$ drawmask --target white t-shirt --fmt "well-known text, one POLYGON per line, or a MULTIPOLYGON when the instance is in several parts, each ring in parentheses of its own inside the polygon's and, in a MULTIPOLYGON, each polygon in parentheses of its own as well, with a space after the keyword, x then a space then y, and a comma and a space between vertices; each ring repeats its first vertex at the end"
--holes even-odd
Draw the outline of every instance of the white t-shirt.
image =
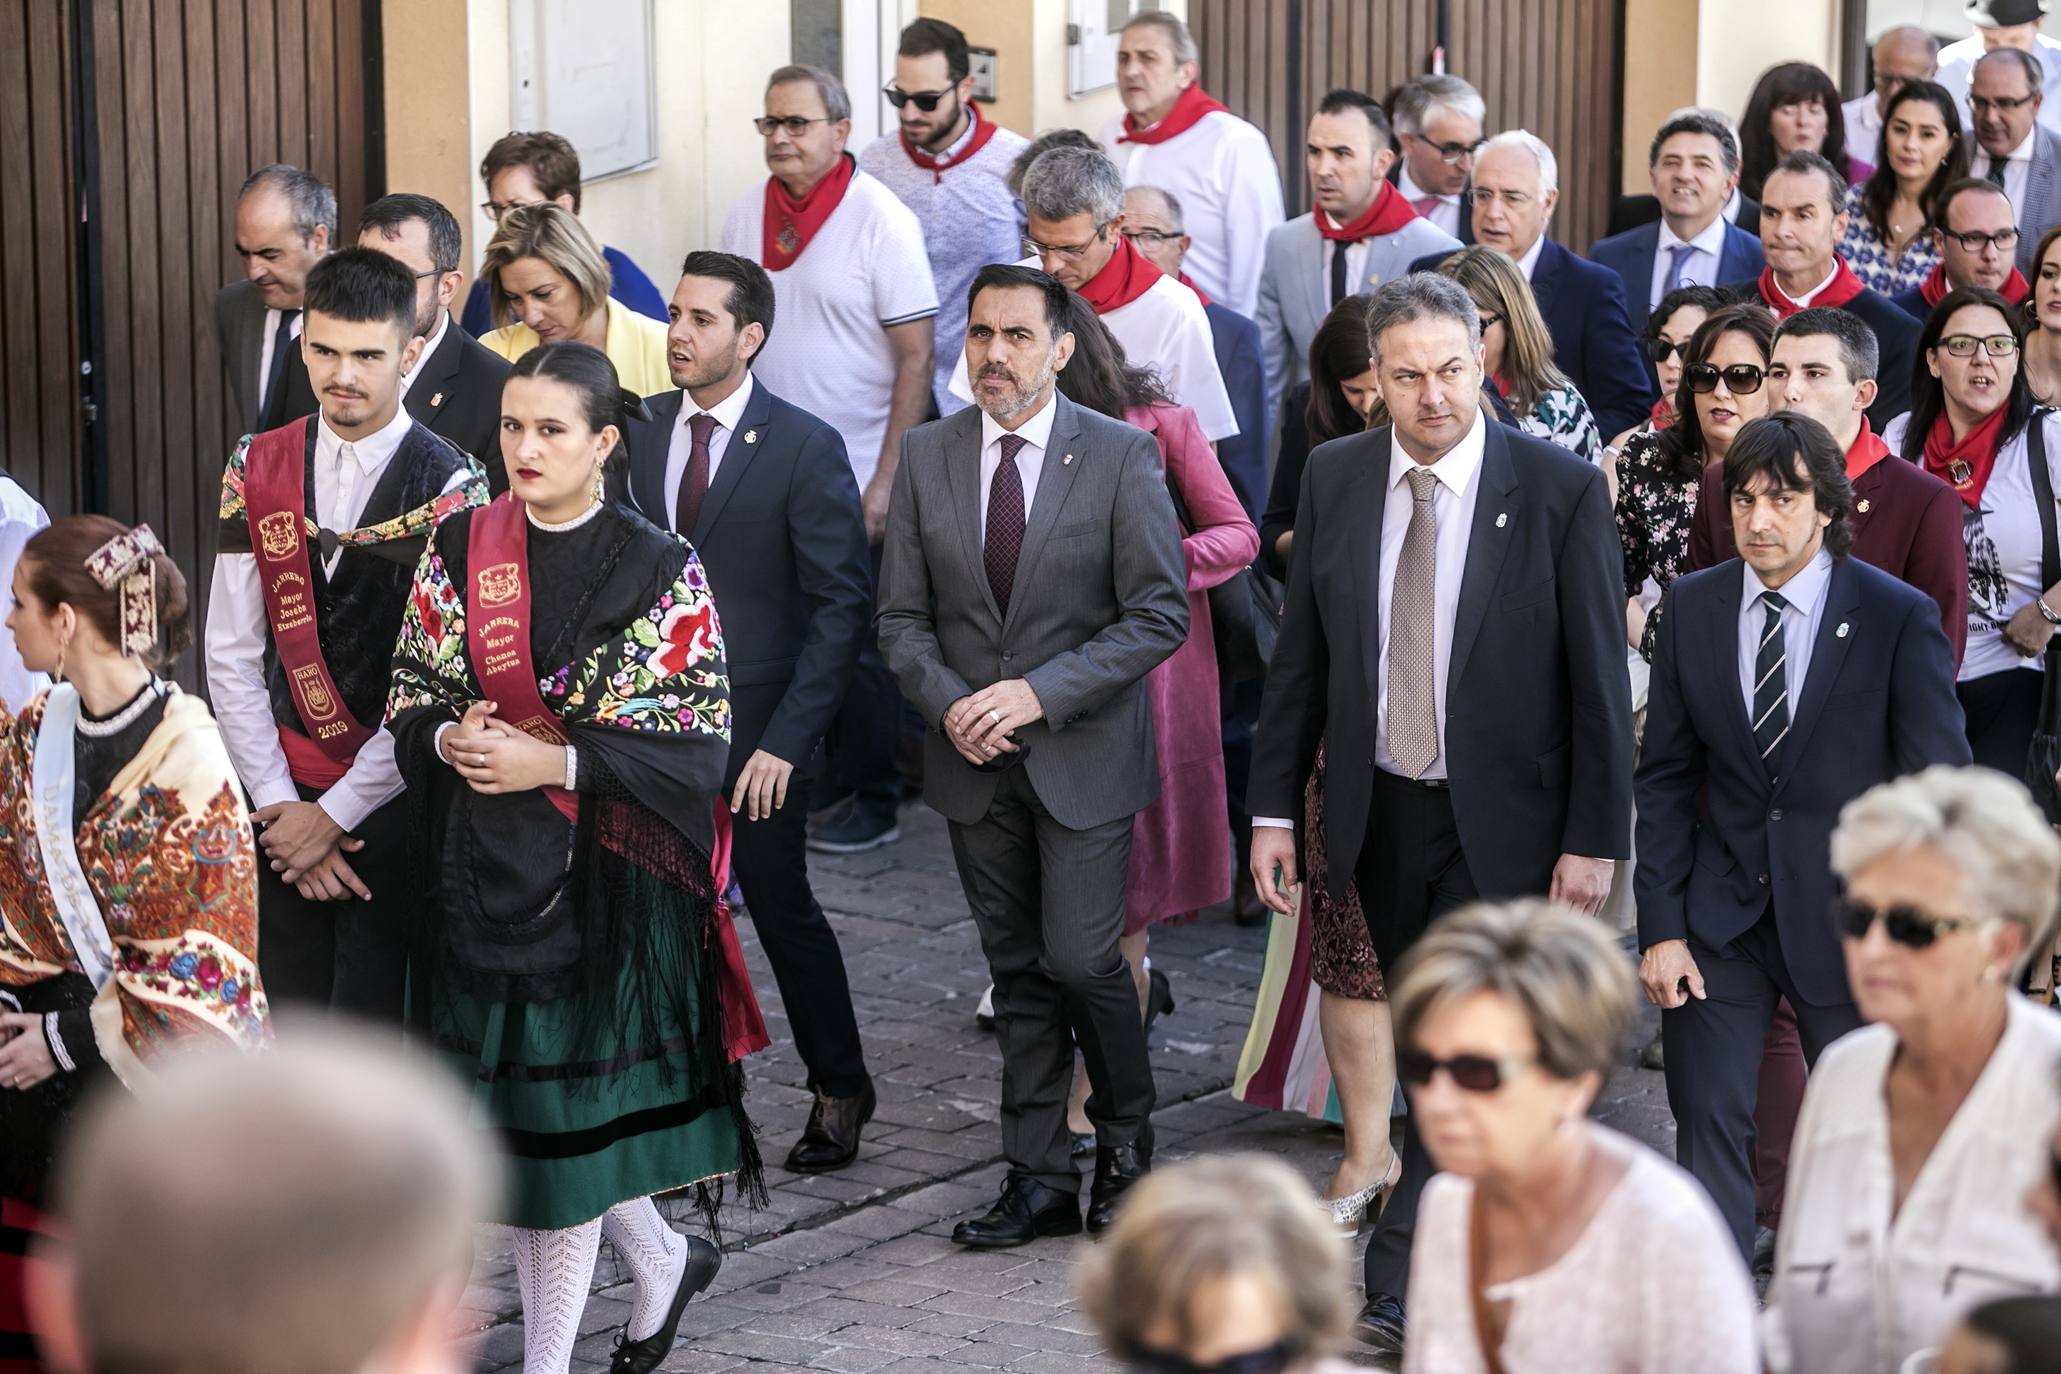
MULTIPOLYGON (((1195 292, 1172 277, 1162 275, 1142 297, 1098 316, 1122 349, 1129 364, 1153 367, 1174 402, 1191 408, 1205 437, 1212 442, 1238 435, 1239 427, 1218 367, 1208 317, 1195 292)), ((949 386, 952 394, 969 403, 974 400, 962 349, 949 386)), ((1041 263, 1034 256, 1018 264, 1036 269, 1041 263)))
MULTIPOLYGON (((769 273, 776 295, 776 316, 766 346, 753 361, 754 376, 777 395, 831 425, 842 435, 857 482, 862 492, 875 474, 891 405, 896 366, 884 328, 937 315, 938 302, 921 229, 913 213, 878 180, 857 169, 842 200, 791 267, 769 273)), ((760 261, 764 218, 763 182, 740 197, 727 216, 721 240, 722 250, 760 261)))
POLYGON ((1128 186, 1150 185, 1172 192, 1181 203, 1185 230, 1193 241, 1182 267, 1210 297, 1249 319, 1256 315, 1267 235, 1286 219, 1279 172, 1266 136, 1255 125, 1223 111, 1212 111, 1184 132, 1156 145, 1121 141, 1125 116, 1119 115, 1102 129, 1101 139, 1128 186))

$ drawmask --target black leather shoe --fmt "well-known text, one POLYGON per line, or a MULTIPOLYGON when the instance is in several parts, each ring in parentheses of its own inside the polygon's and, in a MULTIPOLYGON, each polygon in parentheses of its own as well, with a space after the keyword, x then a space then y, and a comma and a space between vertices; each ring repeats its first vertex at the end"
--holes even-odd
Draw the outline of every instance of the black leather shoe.
POLYGON ((1151 1167, 1152 1138, 1149 1123, 1136 1141, 1121 1146, 1101 1146, 1096 1151, 1096 1170, 1091 1187, 1085 1226, 1091 1234, 1098 1234, 1114 1222, 1123 1196, 1151 1167))
POLYGON ((1387 1294, 1372 1293, 1356 1322, 1354 1334, 1358 1341, 1375 1352, 1399 1357, 1403 1354, 1405 1331, 1405 1312, 1402 1300, 1387 1294))
POLYGON ((1005 1181, 997 1203, 984 1217, 959 1223, 951 1235, 955 1243, 973 1248, 1011 1248, 1027 1244, 1040 1237, 1076 1235, 1083 1228, 1078 1197, 1013 1173, 1005 1181))
POLYGON ((687 1263, 668 1309, 666 1319, 657 1332, 643 1340, 629 1341, 625 1332, 619 1333, 610 1366, 610 1374, 650 1374, 671 1351, 684 1310, 690 1299, 710 1284, 722 1265, 722 1251, 700 1237, 684 1237, 689 1250, 687 1263))
POLYGON ((1176 1005, 1168 976, 1163 970, 1155 967, 1148 970, 1148 990, 1143 1018, 1145 1031, 1149 1035, 1155 1023, 1161 1016, 1173 1014, 1176 1005))
POLYGON ((786 1158, 786 1168, 792 1172, 813 1173, 838 1169, 852 1162, 859 1150, 861 1129, 873 1116, 876 1106, 875 1089, 870 1079, 860 1093, 846 1097, 834 1097, 818 1090, 805 1130, 786 1158))

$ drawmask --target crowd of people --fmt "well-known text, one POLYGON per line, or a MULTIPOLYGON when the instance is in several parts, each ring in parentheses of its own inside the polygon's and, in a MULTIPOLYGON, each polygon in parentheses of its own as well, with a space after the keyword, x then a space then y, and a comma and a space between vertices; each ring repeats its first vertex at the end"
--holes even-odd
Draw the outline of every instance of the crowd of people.
MULTIPOLYGON (((767 174, 683 260, 669 292, 582 223, 578 152, 552 132, 508 133, 479 167, 493 230, 471 289, 451 208, 404 190, 371 203, 345 245, 332 190, 302 168, 263 166, 242 185, 216 325, 244 436, 226 460, 201 651, 208 705, 161 675, 193 637, 187 580, 150 531, 0 493, 12 593, 0 696, 0 1290, 35 1290, 38 1247, 71 1232, 79 1250, 44 1339, 134 1369, 149 1322, 110 1303, 86 1256, 153 1167, 109 1121, 197 1129, 154 1080, 271 1095, 256 1069, 186 1068, 187 1046, 312 1047, 337 1013, 423 1048, 493 1128, 498 1189, 426 1124, 414 1249, 433 1251, 454 1200, 514 1229, 527 1372, 568 1370, 604 1239, 635 1279, 611 1368, 656 1369, 723 1253, 668 1223, 654 1196, 692 1196, 706 1220, 764 1191, 744 1072, 767 1038, 731 913, 753 920, 814 1096, 789 1171, 849 1166, 879 1103, 836 932, 811 889, 807 856, 895 844, 905 794, 940 812, 993 984, 979 1014, 999 1043, 1001 1193, 951 1237, 977 1250, 1091 1232, 1083 1299, 1116 1356, 1143 1369, 1316 1370, 1350 1338, 1414 1371, 1593 1369, 2018 1370, 2061 1299, 2061 1027, 2050 1011, 2061 887, 2061 536, 2061 104, 2061 46, 2037 35, 2046 0, 1975 0, 1962 44, 1899 27, 1873 45, 1874 89, 1847 105, 1816 66, 1771 67, 1741 112, 1675 110, 1650 139, 1651 197, 1626 197, 1586 255, 1555 242, 1556 153, 1455 74, 1324 96, 1303 131, 1311 211, 1289 220, 1266 134, 1203 92, 1194 37, 1169 13, 1134 15, 1117 51, 1124 115, 1096 134, 1002 130, 976 102, 966 37, 939 19, 906 28, 887 91, 898 129, 852 151, 850 93, 817 66, 774 70, 757 120, 767 174), (1344 1146, 1320 1196, 1266 1161, 1209 1158, 1155 1172, 1149 1030, 1176 992, 1148 955, 1151 927, 1220 903, 1270 931, 1238 1096, 1341 1121, 1344 1146), (1643 997, 1657 1008, 1675 1161, 1590 1121, 1643 997), (1362 1297, 1348 1302, 1341 1237, 1367 1230, 1362 1297), (106 1082, 136 1095, 95 1123, 73 1119, 106 1082)), ((330 1340, 341 1372, 416 1338, 436 1297, 394 1292, 370 1329, 330 1340)), ((174 1219, 203 1215, 234 1176, 207 1170, 156 1197, 174 1219)), ((322 1135, 319 1105, 287 1101, 281 1138, 322 1135)), ((441 1293, 450 1270, 417 1253, 412 1281, 441 1293)))

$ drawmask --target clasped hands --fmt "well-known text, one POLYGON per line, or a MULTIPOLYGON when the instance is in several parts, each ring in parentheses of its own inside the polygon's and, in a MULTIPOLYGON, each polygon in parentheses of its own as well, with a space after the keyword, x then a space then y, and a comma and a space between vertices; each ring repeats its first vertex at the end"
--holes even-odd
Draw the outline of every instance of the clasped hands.
POLYGON ((481 700, 470 705, 458 723, 442 733, 438 753, 475 792, 483 794, 519 793, 547 786, 562 786, 565 779, 565 746, 547 743, 494 718, 496 703, 481 700))
POLYGON ((1014 730, 1044 718, 1044 710, 1034 691, 1025 679, 1008 679, 992 684, 957 700, 946 710, 941 724, 948 739, 967 762, 983 767, 1004 754, 1019 752, 1021 746, 1008 737, 1014 730))

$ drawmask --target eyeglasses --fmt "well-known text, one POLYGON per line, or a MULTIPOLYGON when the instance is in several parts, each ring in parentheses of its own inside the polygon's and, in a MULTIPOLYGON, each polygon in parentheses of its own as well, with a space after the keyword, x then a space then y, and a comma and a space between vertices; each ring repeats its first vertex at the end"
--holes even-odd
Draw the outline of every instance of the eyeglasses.
POLYGON ((1687 342, 1679 343, 1660 338, 1652 338, 1643 341, 1644 349, 1650 361, 1656 364, 1665 364, 1673 356, 1678 353, 1686 354, 1687 342))
POLYGON ((784 128, 791 136, 798 137, 812 124, 832 122, 829 117, 807 118, 798 116, 776 117, 756 117, 752 122, 762 136, 770 137, 778 130, 784 128))
POLYGON ((1842 935, 1855 940, 1863 939, 1879 916, 1884 932, 1892 942, 1912 950, 1928 949, 1941 935, 1975 927, 1984 922, 1976 918, 1932 916, 1906 904, 1879 908, 1842 896, 1832 902, 1834 924, 1842 935))
POLYGON ((1683 376, 1690 391, 1699 394, 1714 393, 1721 378, 1729 392, 1734 395, 1751 395, 1760 390, 1766 374, 1763 368, 1747 364, 1735 364, 1721 369, 1709 363, 1699 363, 1686 366, 1683 376))
POLYGON ((1183 231, 1166 231, 1154 229, 1124 229, 1121 236, 1134 243, 1149 246, 1155 246, 1161 243, 1174 241, 1184 236, 1183 231))
POLYGON ((1962 358, 1973 357, 1979 344, 1985 354, 1991 357, 2009 357, 2018 350, 2018 341, 2013 335, 2005 334, 1978 337, 1967 334, 1956 334, 1942 337, 1935 346, 1946 351, 1951 356, 1962 358))
POLYGON ((435 277, 460 270, 456 267, 435 266, 427 270, 412 273, 412 278, 417 281, 428 278, 435 277))
POLYGON ((532 207, 548 203, 540 200, 527 202, 501 203, 490 201, 481 203, 479 208, 493 221, 497 223, 507 214, 515 210, 532 207))
POLYGON ((1425 139, 1427 144, 1438 151, 1443 162, 1448 165, 1457 165, 1472 158, 1478 153, 1483 141, 1477 141, 1471 144, 1455 143, 1438 143, 1425 139))
POLYGON ((1116 1341, 1113 1353, 1126 1365, 1142 1374, 1281 1374, 1305 1353, 1302 1343, 1294 1338, 1287 1338, 1263 1349, 1234 1354, 1208 1365, 1197 1364, 1180 1355, 1144 1346, 1129 1340, 1116 1341))
POLYGON ((1055 255, 1071 261, 1079 261, 1095 244, 1105 241, 1107 224, 1097 225, 1093 239, 1072 245, 1046 245, 1026 235, 1021 240, 1023 250, 1026 256, 1040 256, 1055 255))
POLYGON ((952 93, 950 89, 921 92, 905 92, 891 85, 882 89, 885 97, 898 111, 913 102, 921 112, 933 112, 947 95, 952 93))
POLYGON ((1415 1049, 1402 1051, 1397 1057, 1398 1072, 1403 1082, 1418 1088, 1428 1085, 1437 1071, 1444 1070, 1458 1088, 1478 1094, 1494 1093, 1535 1061, 1518 1057, 1499 1058, 1465 1053, 1444 1061, 1415 1049))
POLYGON ((1989 111, 2008 113, 2024 106, 2036 98, 2030 94, 2024 97, 1995 99, 1980 97, 1971 97, 1969 103, 1973 112, 1979 114, 1989 111))
POLYGON ((2019 232, 2013 227, 1994 233, 1941 231, 1947 239, 1957 242, 1965 251, 1977 254, 1993 243, 2000 251, 2009 251, 2018 240, 2019 232))
POLYGON ((1483 334, 1496 325, 1505 321, 1505 316, 1496 312, 1482 312, 1479 317, 1479 324, 1480 330, 1483 334))
POLYGON ((1526 193, 1511 191, 1499 191, 1488 188, 1476 187, 1466 194, 1472 205, 1478 208, 1485 208, 1499 200, 1510 211, 1520 211, 1534 202, 1536 198, 1526 193))

